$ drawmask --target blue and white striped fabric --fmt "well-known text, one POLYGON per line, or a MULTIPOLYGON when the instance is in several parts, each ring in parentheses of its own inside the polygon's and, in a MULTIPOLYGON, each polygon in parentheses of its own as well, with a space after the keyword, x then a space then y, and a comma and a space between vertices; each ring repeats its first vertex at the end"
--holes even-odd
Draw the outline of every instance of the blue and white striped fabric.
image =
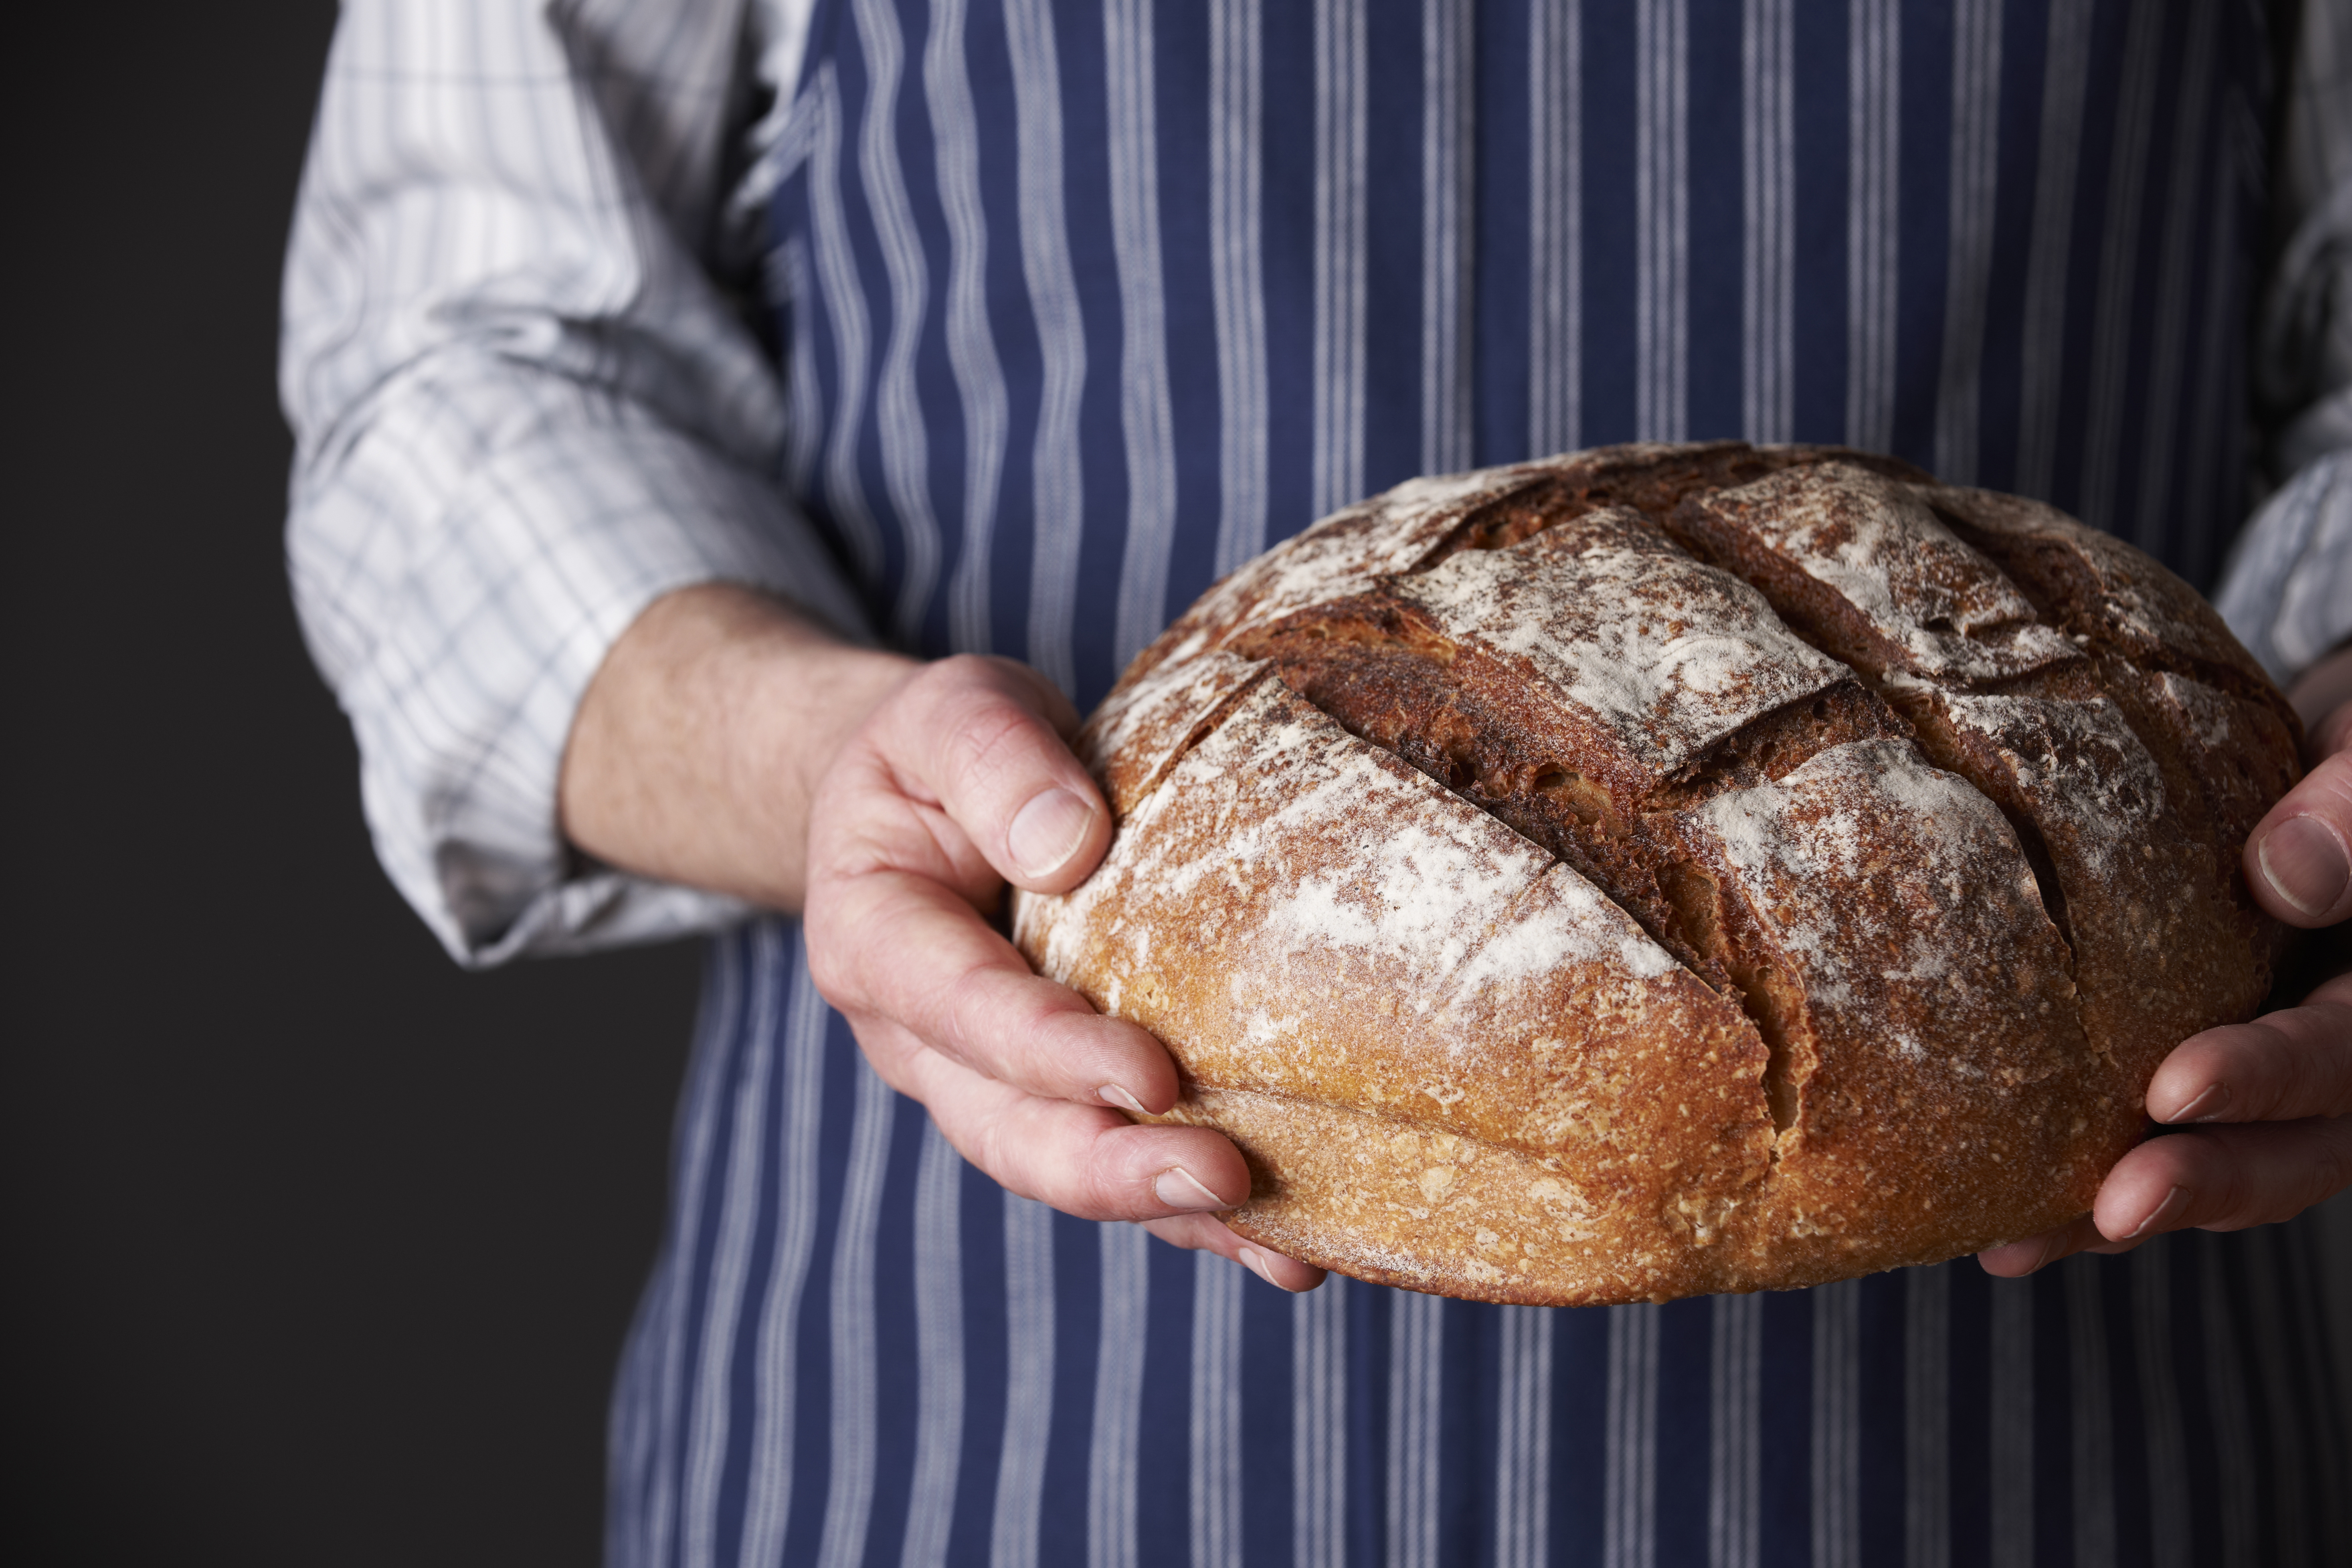
POLYGON ((880 626, 924 652, 984 648, 1033 660, 1086 702, 1215 575, 1324 512, 1411 476, 1629 438, 1828 439, 1902 454, 1951 479, 2044 496, 2209 584, 2242 514, 2242 342, 2258 218, 2265 37, 2246 7, 2011 4, 1811 6, 1765 0, 1471 6, 1464 0, 1371 5, 899 4, 848 0, 819 9, 790 132, 800 168, 780 193, 774 282, 792 333, 789 487, 831 531, 880 626))
POLYGON ((2310 462, 2269 502, 2237 543, 2229 577, 2215 596, 2216 606, 2253 655, 2282 682, 2352 640, 2352 446, 2330 451, 2310 462))
MULTIPOLYGON (((900 26, 887 120, 843 120, 858 53, 833 60, 831 109, 793 93, 816 0, 343 0, 287 258, 281 392, 299 440, 287 542, 305 634, 354 725, 368 820, 387 873, 457 959, 472 964, 714 929, 745 912, 727 899, 634 877, 570 853, 553 804, 569 721, 607 648, 654 598, 696 581, 755 584, 855 635, 857 597, 779 481, 789 433, 779 369, 739 310, 765 251, 784 281, 813 257, 766 241, 777 184, 821 130, 856 129, 847 267, 875 298, 839 305, 847 366, 878 388, 874 331, 921 311, 850 447, 814 414, 795 426, 805 487, 821 455, 922 548, 866 597, 900 613, 945 573, 945 646, 1025 648, 1031 572, 999 559, 1048 526, 1047 602, 1116 575, 1113 647, 1136 640, 1163 605, 1361 478, 1647 430, 1842 436, 1897 444, 1950 473, 2051 494, 2159 545, 2200 583, 2231 514, 2241 208, 2265 153, 2247 90, 2255 11, 2137 13, 2119 4, 1887 12, 1873 7, 1411 7, 1333 31, 1318 99, 1313 14, 1194 13, 1073 15, 1067 37, 1016 7, 943 5, 900 26), (1006 81, 1008 16, 1041 45, 1024 120, 1006 81), (1081 515, 1132 468, 1150 506, 1081 515), (1112 89, 1150 113, 1119 122, 1115 178, 1104 117, 1112 89), (1078 129, 1064 169, 1062 100, 1036 96, 1047 64, 1078 129)), ((2284 244, 2266 288, 2258 376, 2273 482, 2352 437, 2352 34, 2329 5, 2303 6, 2271 188, 2284 244)), ((2341 495, 2306 482, 2264 509, 2221 595, 2233 627, 2281 673, 2335 634, 2329 591, 2352 567, 2341 495)))
POLYGON ((1226 1262, 1014 1199, 960 1161, 915 1105, 883 1087, 810 986, 794 928, 768 921, 719 941, 680 1123, 675 1220, 616 1391, 608 1561, 630 1568, 657 1564, 2320 1564, 2343 1561, 2344 1431, 2328 1390, 2313 1264, 2296 1227, 2169 1237, 2119 1258, 2077 1258, 2023 1282, 1993 1280, 1969 1260, 1801 1292, 1571 1311, 1446 1301, 1339 1279, 1294 1299, 1226 1262))
MULTIPOLYGON (((1333 507, 1413 474, 1632 437, 1843 440, 1903 454, 1953 479, 2045 495, 2207 580, 2238 520, 2240 344, 2256 217, 2265 41, 2249 8, 2040 3, 1809 6, 1776 0, 1534 5, 844 0, 819 7, 782 148, 772 276, 789 364, 787 488, 835 546, 877 626, 925 653, 987 649, 1032 660, 1085 703, 1212 578, 1333 507)), ((2312 1262, 2293 1230, 2184 1236, 2010 1284, 1963 1262, 1798 1293, 1577 1311, 1488 1308, 1343 1282, 1294 1300, 1225 1263, 1007 1197, 875 1078, 810 985, 796 929, 771 921, 719 941, 680 1126, 673 1226, 616 1394, 610 1553, 615 1564, 1621 1564, 2297 1563, 2344 1560, 2344 1431, 2329 1386, 2312 1262)))

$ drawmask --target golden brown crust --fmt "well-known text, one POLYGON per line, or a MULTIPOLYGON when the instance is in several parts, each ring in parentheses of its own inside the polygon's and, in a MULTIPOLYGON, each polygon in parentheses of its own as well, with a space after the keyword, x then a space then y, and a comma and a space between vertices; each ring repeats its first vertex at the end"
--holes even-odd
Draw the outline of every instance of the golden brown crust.
POLYGON ((1276 681, 1263 681, 1169 771, 1164 784, 1126 817, 1104 866, 1071 896, 1023 900, 1015 935, 1043 970, 1175 1043, 1191 1084, 1333 1103, 1528 1150, 1576 1147, 1597 1171, 1642 1168, 1642 1181, 1769 1132, 1756 1087, 1764 1055, 1742 1013, 1692 977, 1592 886, 1496 820, 1340 726, 1276 681), (1697 1123, 1678 1110, 1696 1072, 1710 1072, 1711 1115, 1697 1123))
POLYGON ((1102 868, 1069 896, 1016 900, 1014 938, 1040 970, 1161 1036, 1181 1065, 1186 1097, 1171 1115, 1234 1135, 1256 1179, 1234 1227, 1293 1255, 1368 1279, 1495 1301, 1602 1302, 1800 1285, 1965 1252, 2076 1215, 2137 1131, 2145 1080, 2171 1042, 2258 1004, 2275 940, 2233 869, 2247 831, 2294 775, 2292 718, 2202 601, 2145 557, 2036 503, 1934 485, 1904 466, 1837 448, 1623 447, 1403 486, 1323 522, 1223 581, 1135 662, 1078 741, 1120 821, 1102 868))

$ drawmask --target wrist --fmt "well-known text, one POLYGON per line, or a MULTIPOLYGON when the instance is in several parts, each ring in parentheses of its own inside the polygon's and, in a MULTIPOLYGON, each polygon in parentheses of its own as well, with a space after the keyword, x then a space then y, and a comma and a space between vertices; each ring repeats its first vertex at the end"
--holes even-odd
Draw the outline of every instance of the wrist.
POLYGON ((720 721, 726 767, 725 814, 736 822, 756 825, 761 844, 789 852, 790 883, 757 894, 731 889, 772 907, 797 910, 801 905, 811 810, 823 781, 842 752, 877 709, 922 667, 919 662, 897 653, 805 635, 812 628, 796 618, 732 642, 716 656, 723 668, 713 673, 715 686, 725 694, 720 721))
POLYGON ((791 911, 800 906, 805 881, 807 821, 818 780, 872 710, 918 667, 905 657, 846 644, 771 596, 731 584, 702 584, 672 592, 647 608, 609 651, 575 717, 558 789, 561 824, 569 841, 614 867, 791 911))

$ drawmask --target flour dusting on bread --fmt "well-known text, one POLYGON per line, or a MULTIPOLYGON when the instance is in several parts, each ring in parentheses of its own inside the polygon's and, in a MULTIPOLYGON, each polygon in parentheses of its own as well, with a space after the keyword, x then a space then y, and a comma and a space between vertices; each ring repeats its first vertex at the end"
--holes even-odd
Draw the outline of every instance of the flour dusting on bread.
POLYGON ((1254 1192, 1228 1223, 1270 1247, 1368 1279, 1480 1300, 1567 1304, 1796 1286, 1956 1255, 2078 1215, 2138 1129, 2139 1097, 2162 1045, 2249 1011, 2266 980, 2270 937, 2228 869, 2250 824, 2294 774, 2292 719, 2208 608, 2152 561, 2034 502, 1936 485, 1894 461, 1832 448, 1625 446, 1405 485, 1333 516, 1217 584, 1134 664, 1077 742, 1118 818, 1101 868, 1068 895, 1015 897, 1013 938, 1039 971, 1158 1034, 1179 1061, 1184 1096, 1165 1119, 1222 1129, 1251 1162, 1254 1192))

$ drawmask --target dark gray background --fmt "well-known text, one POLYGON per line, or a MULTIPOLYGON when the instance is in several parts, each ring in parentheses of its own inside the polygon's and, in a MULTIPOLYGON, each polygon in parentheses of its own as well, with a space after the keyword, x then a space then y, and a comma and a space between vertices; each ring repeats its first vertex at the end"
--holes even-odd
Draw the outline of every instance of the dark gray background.
POLYGON ((16 1562, 271 1565, 593 1563, 599 1548, 603 1413, 613 1361, 656 1238, 670 1110, 690 1022, 699 952, 690 946, 468 976, 450 964, 376 871, 362 825, 349 731, 302 650, 285 588, 280 537, 289 442, 274 402, 276 292, 284 231, 333 12, 325 0, 48 7, 20 21, 8 86, 6 732, 11 922, 0 1116, 8 1269, 6 1510, 16 1562))

